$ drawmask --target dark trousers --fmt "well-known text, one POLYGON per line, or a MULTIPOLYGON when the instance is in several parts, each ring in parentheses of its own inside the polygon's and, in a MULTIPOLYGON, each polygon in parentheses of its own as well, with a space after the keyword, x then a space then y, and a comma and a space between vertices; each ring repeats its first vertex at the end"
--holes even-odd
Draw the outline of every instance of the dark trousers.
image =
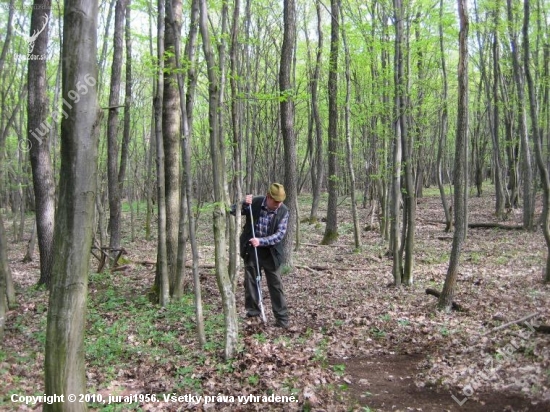
MULTIPOLYGON (((257 247, 259 264, 265 275, 271 300, 273 313, 276 319, 284 323, 288 323, 288 312, 279 269, 275 264, 269 248, 265 248, 257 247)), ((256 280, 257 274, 255 255, 253 249, 244 261, 245 271, 244 288, 245 286, 245 307, 247 316, 252 317, 259 316, 261 313, 259 305, 258 292, 256 280)))

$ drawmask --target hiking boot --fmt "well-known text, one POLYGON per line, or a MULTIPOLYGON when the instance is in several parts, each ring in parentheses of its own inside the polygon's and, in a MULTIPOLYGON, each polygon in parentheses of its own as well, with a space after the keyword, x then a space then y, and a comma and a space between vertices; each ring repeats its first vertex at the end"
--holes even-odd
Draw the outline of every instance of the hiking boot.
POLYGON ((288 329, 289 327, 288 321, 276 320, 275 325, 275 327, 279 327, 284 329, 288 329))

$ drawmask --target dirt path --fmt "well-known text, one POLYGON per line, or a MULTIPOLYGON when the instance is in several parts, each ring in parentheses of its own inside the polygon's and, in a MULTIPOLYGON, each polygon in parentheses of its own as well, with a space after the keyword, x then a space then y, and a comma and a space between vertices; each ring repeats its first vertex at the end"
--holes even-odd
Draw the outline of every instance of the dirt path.
POLYGON ((470 412, 500 412, 504 411, 515 412, 550 412, 550 402, 542 402, 535 404, 521 395, 493 392, 478 393, 466 392, 467 396, 459 390, 451 391, 435 387, 417 387, 413 379, 419 372, 419 366, 423 361, 424 357, 420 355, 390 355, 373 358, 359 358, 343 360, 333 360, 337 363, 343 362, 346 366, 347 375, 352 377, 349 388, 352 395, 362 407, 368 407, 377 411, 470 412))

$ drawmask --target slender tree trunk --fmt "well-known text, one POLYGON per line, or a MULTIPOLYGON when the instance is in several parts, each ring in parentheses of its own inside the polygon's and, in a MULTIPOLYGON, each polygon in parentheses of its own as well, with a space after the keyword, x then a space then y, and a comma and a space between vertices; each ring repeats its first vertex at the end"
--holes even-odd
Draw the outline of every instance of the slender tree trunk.
MULTIPOLYGON (((351 112, 350 101, 351 87, 350 64, 350 54, 345 29, 342 27, 342 36, 345 54, 345 74, 346 84, 345 107, 344 115, 345 121, 346 154, 347 160, 348 171, 350 178, 350 188, 352 216, 354 231, 354 247, 356 251, 360 251, 361 247, 360 232, 357 210, 355 187, 356 187, 355 178, 351 137, 350 124, 350 116, 351 112)), ((342 15, 342 26, 345 27, 343 13, 342 15)))
POLYGON ((517 141, 514 137, 513 128, 513 108, 510 102, 508 88, 501 75, 499 82, 502 88, 502 92, 501 96, 503 102, 502 106, 505 111, 504 116, 505 138, 505 144, 508 163, 508 174, 509 178, 508 183, 507 202, 506 206, 514 209, 519 207, 519 182, 520 178, 519 173, 519 152, 520 152, 517 141))
POLYGON ((131 119, 132 97, 132 85, 133 81, 132 74, 132 49, 131 26, 131 0, 127 0, 125 12, 126 14, 124 35, 125 37, 125 48, 126 58, 125 81, 124 117, 123 118, 123 137, 121 145, 120 165, 118 173, 118 187, 119 195, 123 196, 124 183, 126 176, 127 166, 131 136, 131 119))
POLYGON ((8 18, 6 30, 6 34, 0 55, 0 74, 2 74, 8 50, 10 45, 12 34, 12 23, 14 15, 15 8, 15 0, 11 0, 8 6, 8 18))
MULTIPOLYGON (((242 106, 238 100, 239 90, 239 84, 237 80, 241 74, 238 58, 239 34, 239 16, 241 4, 240 0, 235 0, 234 4, 231 34, 230 59, 230 69, 231 73, 230 77, 231 99, 231 117, 233 137, 233 161, 235 170, 232 189, 234 198, 232 203, 240 201, 244 195, 242 189, 243 183, 242 156, 242 129, 241 125, 242 113, 242 106)), ((236 257, 232 263, 232 272, 235 274, 233 282, 235 291, 237 286, 236 281, 240 267, 238 255, 240 233, 235 229, 231 246, 232 254, 236 257)), ((242 227, 242 217, 240 213, 235 213, 235 226, 237 230, 242 227)))
MULTIPOLYGON (((59 206, 57 213, 54 240, 55 253, 47 323, 45 359, 45 393, 49 396, 55 395, 84 394, 86 390, 84 335, 86 324, 87 291, 94 206, 97 166, 99 126, 102 114, 98 109, 96 81, 98 73, 96 54, 98 3, 94 1, 65 0, 63 38, 68 41, 63 42, 63 79, 62 94, 67 117, 61 123, 61 158, 59 206), (76 91, 79 95, 79 99, 70 100, 76 91)), ((86 403, 57 403, 43 405, 43 411, 87 411, 86 403)))
POLYGON ((439 27, 439 35, 442 73, 443 81, 443 91, 441 115, 441 125, 438 144, 437 159, 437 182, 444 211, 446 224, 445 231, 449 233, 452 228, 452 217, 448 205, 444 187, 442 170, 443 156, 446 147, 448 128, 448 85, 446 65, 443 32, 443 11, 444 5, 443 0, 440 0, 439 27))
POLYGON ((157 73, 157 91, 154 101, 155 125, 156 144, 157 188, 158 226, 158 241, 157 258, 156 279, 155 284, 157 289, 160 306, 165 307, 168 305, 170 298, 170 288, 167 257, 166 205, 165 196, 165 176, 164 155, 163 132, 162 127, 164 70, 164 37, 165 15, 165 4, 164 0, 158 0, 158 21, 157 44, 157 54, 159 67, 157 73))
POLYGON ((337 168, 338 138, 338 65, 339 43, 339 14, 340 4, 339 0, 331 0, 331 41, 329 63, 328 86, 328 109, 329 113, 328 126, 328 197, 327 214, 325 231, 321 244, 332 244, 338 239, 337 210, 339 179, 337 168))
POLYGON ((492 94, 493 112, 492 127, 493 149, 494 170, 496 199, 495 211, 496 217, 502 217, 504 213, 505 204, 504 185, 502 171, 502 161, 500 145, 500 113, 499 84, 501 76, 500 74, 499 53, 499 38, 498 34, 500 7, 500 0, 495 2, 493 41, 492 45, 493 59, 493 81, 492 94))
POLYGON ((517 95, 518 111, 519 122, 518 127, 520 136, 522 161, 523 184, 522 188, 523 200, 523 225, 526 230, 532 230, 534 227, 534 215, 533 176, 531 156, 528 138, 524 86, 522 70, 520 64, 517 40, 517 34, 513 28, 514 22, 514 17, 516 14, 513 9, 512 0, 507 0, 507 6, 509 29, 512 57, 513 72, 517 95))
MULTIPOLYGON (((151 236, 151 224, 153 209, 153 195, 152 191, 153 181, 152 177, 153 175, 153 155, 156 146, 155 117, 153 112, 151 116, 151 123, 149 145, 149 149, 146 156, 146 178, 145 187, 147 207, 146 211, 145 234, 146 241, 149 241, 151 236)), ((150 55, 153 56, 153 36, 152 21, 151 17, 153 13, 151 4, 149 4, 149 38, 150 36, 149 47, 150 55)), ((153 80, 153 95, 156 96, 156 83, 154 78, 153 80)))
MULTIPOLYGON (((113 60, 111 68, 111 82, 110 86, 108 119, 107 132, 108 182, 109 204, 109 221, 110 239, 109 246, 113 249, 120 249, 121 203, 118 176, 119 169, 118 164, 118 117, 123 51, 124 17, 127 0, 117 0, 115 8, 115 23, 113 39, 113 60)), ((113 260, 117 253, 116 251, 112 251, 111 256, 113 260)))
MULTIPOLYGON (((193 0, 191 6, 191 17, 188 40, 186 47, 186 58, 189 63, 187 74, 189 85, 187 89, 188 93, 186 98, 184 91, 184 78, 180 65, 180 52, 179 41, 175 42, 176 63, 178 71, 177 76, 181 117, 182 121, 182 136, 181 147, 184 166, 183 175, 184 189, 181 200, 186 202, 186 207, 181 209, 180 221, 185 220, 184 211, 187 215, 188 231, 192 254, 193 291, 194 295, 197 326, 197 335, 200 347, 204 346, 206 342, 199 271, 199 257, 195 231, 195 220, 193 211, 190 143, 192 132, 192 112, 195 84, 194 67, 198 28, 199 4, 198 0, 193 0)), ((178 260, 178 275, 185 271, 184 239, 179 239, 178 260)), ((173 16, 169 15, 170 24, 173 24, 173 16)))
MULTIPOLYGON (((107 51, 109 43, 108 41, 104 41, 102 45, 99 61, 100 66, 99 69, 99 79, 98 84, 103 86, 104 82, 104 76, 109 72, 105 68, 107 61, 107 51)), ((115 8, 115 2, 118 0, 110 0, 109 3, 106 22, 105 25, 104 39, 108 39, 109 35, 109 31, 111 27, 112 16, 115 8)), ((98 100, 101 101, 103 87, 98 87, 98 100)))
POLYGON ((228 272, 225 234, 226 216, 226 200, 224 183, 222 179, 225 174, 225 160, 222 156, 222 137, 219 133, 218 115, 219 105, 219 90, 220 86, 208 29, 208 16, 206 0, 200 0, 200 11, 199 26, 203 42, 203 49, 208 72, 209 92, 210 153, 212 161, 214 197, 215 205, 213 213, 213 228, 215 252, 215 263, 218 287, 221 295, 225 322, 225 359, 231 359, 235 353, 238 340, 238 332, 237 313, 235 299, 235 291, 228 272))
POLYGON ((402 142, 402 129, 403 123, 400 119, 406 114, 402 112, 403 86, 403 78, 402 80, 403 68, 402 44, 403 40, 403 6, 401 0, 394 0, 395 22, 395 27, 396 33, 395 37, 394 76, 395 97, 394 108, 395 117, 393 146, 391 198, 391 218, 390 241, 390 249, 393 261, 392 271, 394 279, 395 286, 400 286, 402 282, 403 270, 403 264, 401 251, 400 238, 401 215, 400 214, 401 190, 402 142))
MULTIPOLYGON (((219 108, 225 107, 225 95, 227 75, 226 62, 226 51, 227 45, 229 12, 228 1, 222 2, 221 19, 221 32, 219 33, 218 50, 218 70, 219 74, 218 101, 219 108)), ((237 284, 237 274, 236 270, 238 257, 236 240, 237 238, 237 230, 235 221, 230 214, 226 213, 226 221, 225 226, 226 232, 225 236, 228 241, 228 274, 234 294, 235 293, 237 284)), ((218 110, 219 142, 219 147, 220 155, 224 160, 224 164, 226 159, 225 128, 225 110, 218 110)), ((224 196, 228 205, 231 203, 229 193, 229 188, 227 184, 227 165, 221 171, 221 180, 223 183, 224 196)))
POLYGON ((8 309, 16 307, 16 300, 11 271, 9 265, 7 253, 7 239, 1 214, 0 215, 0 342, 2 342, 3 333, 6 321, 6 316, 8 309))
MULTIPOLYGON (((49 122, 47 116, 47 92, 46 59, 29 59, 28 64, 28 74, 27 78, 28 88, 27 128, 28 132, 27 138, 32 169, 38 241, 40 256, 40 274, 39 285, 45 285, 49 287, 53 262, 53 243, 55 212, 55 186, 54 173, 51 162, 48 137, 50 130, 61 115, 53 116, 49 122)), ((35 41, 33 55, 47 55, 47 49, 49 33, 48 25, 51 9, 51 0, 35 0, 31 20, 31 33, 37 33, 40 29, 44 28, 35 41)))
POLYGON ((310 223, 317 222, 317 216, 321 195, 321 191, 324 175, 323 140, 322 124, 318 104, 318 93, 320 73, 322 60, 323 38, 321 10, 320 1, 316 0, 316 5, 318 41, 317 46, 315 67, 311 83, 311 97, 312 113, 315 133, 314 156, 314 163, 315 168, 312 167, 312 174, 314 177, 312 180, 312 203, 310 215, 310 223))
POLYGON ((297 210, 296 206, 297 198, 297 191, 296 170, 297 164, 296 143, 296 139, 294 127, 294 102, 293 67, 292 63, 295 51, 296 25, 296 6, 294 0, 284 0, 283 24, 284 26, 283 41, 281 51, 279 77, 279 87, 281 96, 280 103, 281 130, 283 139, 284 149, 285 179, 284 183, 287 195, 286 203, 289 208, 290 218, 288 223, 287 232, 283 241, 284 254, 283 259, 285 265, 293 267, 293 262, 292 255, 294 239, 294 235, 296 231, 296 223, 297 210))
POLYGON ((455 217, 455 228, 449 265, 443 289, 438 302, 438 308, 449 312, 454 297, 458 274, 459 261, 466 230, 466 207, 468 188, 466 184, 466 168, 468 153, 467 147, 469 118, 468 113, 468 36, 469 24, 467 6, 467 0, 457 0, 460 22, 459 45, 458 84, 458 102, 457 125, 455 153, 454 199, 455 217))
POLYGON ((529 28, 530 6, 529 0, 524 0, 523 42, 523 61, 529 96, 531 124, 531 132, 533 137, 535 156, 541 179, 543 194, 542 198, 543 204, 541 219, 543 234, 546 242, 547 250, 547 259, 544 277, 545 282, 550 282, 550 220, 549 216, 550 196, 550 179, 547 167, 543 156, 542 141, 539 125, 536 96, 534 82, 531 74, 530 61, 529 28))
POLYGON ((23 185, 25 184, 24 179, 25 180, 23 163, 25 163, 25 153, 19 150, 18 157, 18 175, 17 179, 18 193, 20 199, 19 206, 19 232, 18 236, 19 241, 23 241, 25 225, 25 220, 26 204, 25 193, 23 185))
POLYGON ((170 285, 170 295, 173 296, 176 289, 181 289, 181 285, 176 285, 177 273, 177 261, 180 206, 180 145, 181 121, 178 85, 176 77, 176 64, 174 50, 175 43, 181 37, 182 15, 182 0, 177 0, 166 1, 167 17, 171 13, 174 19, 172 26, 166 19, 164 44, 166 53, 165 64, 162 123, 164 154, 166 210, 166 239, 168 274, 170 285), (172 10, 168 11, 171 6, 172 10))
MULTIPOLYGON (((4 159, 6 140, 8 136, 8 132, 17 115, 21 106, 21 102, 24 98, 27 91, 22 87, 16 107, 4 124, 4 118, 0 118, 0 164, 2 164, 4 159)), ((12 24, 15 11, 15 0, 10 0, 8 7, 8 24, 6 28, 6 34, 0 55, 0 77, 4 77, 4 65, 11 41, 12 33, 12 24)), ((0 166, 0 184, 3 184, 4 178, 3 168, 0 166)))
MULTIPOLYGON (((402 283, 408 286, 413 284, 414 251, 415 239, 416 205, 416 193, 414 181, 415 181, 413 167, 413 149, 415 145, 413 135, 409 135, 409 129, 408 125, 410 115, 406 114, 410 112, 408 101, 409 88, 405 73, 404 67, 401 63, 396 69, 402 72, 399 75, 399 90, 403 90, 400 99, 400 113, 402 149, 404 164, 404 174, 403 179, 405 187, 405 191, 403 197, 404 206, 403 211, 404 215, 402 232, 403 236, 403 244, 400 251, 400 255, 403 260, 403 268, 402 283)), ((421 106, 421 99, 417 104, 420 109, 421 106)), ((403 11, 400 16, 405 16, 403 11)), ((418 123, 422 120, 417 119, 418 123)), ((404 51, 401 49, 400 54, 404 51)))

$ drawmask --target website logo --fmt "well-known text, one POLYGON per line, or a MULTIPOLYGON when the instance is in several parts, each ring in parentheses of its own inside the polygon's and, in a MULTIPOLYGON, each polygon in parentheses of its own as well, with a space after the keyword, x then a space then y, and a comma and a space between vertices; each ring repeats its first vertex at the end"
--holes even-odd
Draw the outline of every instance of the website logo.
POLYGON ((35 30, 33 34, 29 36, 24 33, 20 31, 15 27, 13 27, 13 30, 26 41, 27 45, 27 55, 19 55, 20 59, 35 60, 45 60, 47 55, 39 55, 33 54, 34 46, 35 48, 35 43, 39 36, 45 29, 49 21, 49 17, 46 13, 42 18, 44 21, 43 27, 38 30, 35 30))

